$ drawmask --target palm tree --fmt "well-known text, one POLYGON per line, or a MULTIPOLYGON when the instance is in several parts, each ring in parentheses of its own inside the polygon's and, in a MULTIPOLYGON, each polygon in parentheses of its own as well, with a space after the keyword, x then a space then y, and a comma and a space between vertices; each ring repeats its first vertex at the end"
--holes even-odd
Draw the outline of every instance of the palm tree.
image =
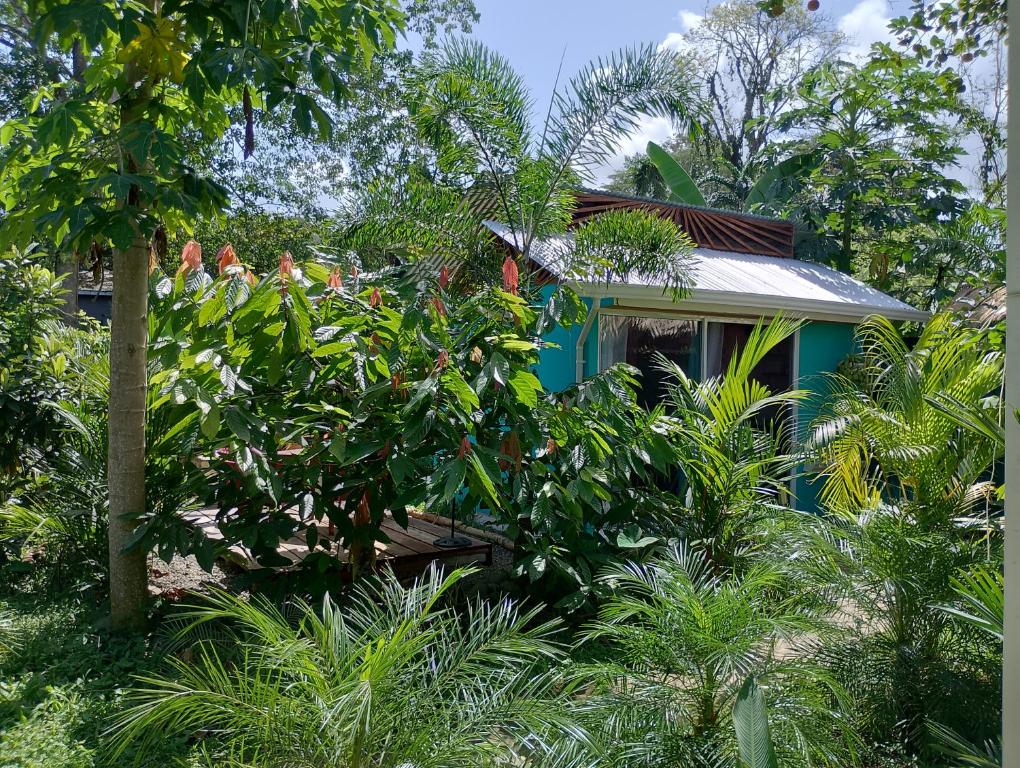
MULTIPOLYGON (((387 220, 373 227, 369 221, 357 229, 372 232, 375 239, 389 241, 391 249, 403 255, 424 237, 432 239, 437 230, 452 236, 442 244, 470 268, 479 260, 477 236, 465 235, 457 221, 495 219, 505 226, 519 258, 526 261, 537 242, 552 235, 562 235, 570 225, 577 187, 594 181, 598 170, 612 160, 619 142, 638 127, 644 116, 664 116, 689 125, 696 97, 687 63, 674 52, 649 46, 624 50, 592 62, 554 92, 544 121, 536 130, 531 125, 533 100, 505 58, 474 40, 452 39, 426 56, 418 69, 410 110, 422 138, 435 150, 436 166, 426 174, 427 184, 412 178, 376 191, 386 202, 367 204, 367 218, 387 220), (467 194, 469 206, 456 194, 440 213, 434 201, 452 187, 467 194)), ((645 213, 633 211, 594 217, 577 229, 578 246, 562 250, 556 270, 562 279, 604 277, 635 270, 659 277, 667 287, 679 291, 687 286, 689 239, 671 223, 645 213), (616 246, 608 257, 601 247, 616 246)))
POLYGON ((510 602, 472 602, 460 614, 448 606, 451 591, 469 571, 459 570, 445 576, 435 567, 408 588, 389 575, 372 586, 362 583, 342 607, 326 598, 319 607, 297 601, 288 616, 260 597, 248 601, 219 591, 184 614, 188 624, 181 637, 192 641, 188 662, 174 657, 168 675, 143 679, 131 696, 134 703, 117 722, 117 750, 134 741, 153 742, 175 733, 207 736, 206 747, 219 765, 372 768, 387 766, 578 766, 587 738, 571 719, 571 688, 556 671, 565 654, 555 639, 556 622, 539 623, 536 610, 522 611, 510 602), (222 627, 231 645, 216 643, 208 626, 222 627))
POLYGON ((744 346, 730 361, 724 374, 698 381, 688 376, 679 366, 661 357, 660 365, 670 378, 667 388, 674 416, 672 435, 685 486, 686 512, 680 522, 683 539, 700 549, 717 570, 733 567, 741 558, 745 558, 763 524, 781 514, 785 482, 797 459, 788 451, 790 436, 785 430, 782 414, 804 396, 802 391, 773 392, 754 378, 754 370, 768 352, 799 329, 801 322, 778 317, 767 324, 758 322, 744 346))
POLYGON ((738 749, 734 727, 734 710, 752 672, 768 703, 770 725, 784 765, 840 764, 851 737, 838 735, 843 725, 839 689, 807 655, 808 644, 826 631, 825 624, 812 602, 795 595, 781 597, 784 570, 764 561, 751 566, 741 575, 716 576, 699 552, 674 546, 647 565, 631 563, 608 568, 600 578, 615 589, 584 636, 584 641, 608 643, 615 661, 593 671, 602 684, 587 702, 589 713, 618 745, 628 745, 630 765, 736 765, 738 749))
POLYGON ((960 326, 946 313, 931 319, 912 346, 888 320, 876 316, 863 322, 856 333, 861 352, 857 371, 831 376, 831 393, 822 407, 807 447, 821 463, 822 501, 832 511, 852 514, 884 502, 897 506, 909 505, 919 522, 940 526, 973 508, 988 496, 991 467, 1001 449, 993 437, 959 423, 961 416, 946 412, 946 395, 961 410, 1002 423, 997 396, 1002 385, 1003 363, 1001 354, 987 349, 984 332, 960 326))
POLYGON ((880 739, 897 732, 912 751, 925 752, 932 746, 926 722, 933 720, 980 739, 982 723, 998 721, 998 679, 988 640, 938 607, 956 600, 957 575, 990 558, 998 559, 1001 541, 996 526, 988 521, 997 514, 994 477, 996 460, 1001 454, 999 393, 1002 379, 1002 355, 986 350, 983 333, 960 327, 947 315, 933 317, 912 347, 889 322, 875 317, 859 327, 860 363, 855 370, 832 377, 832 393, 822 407, 807 448, 822 464, 822 501, 830 516, 820 521, 814 560, 825 583, 840 589, 856 625, 832 652, 833 663, 860 702, 860 726, 880 739))

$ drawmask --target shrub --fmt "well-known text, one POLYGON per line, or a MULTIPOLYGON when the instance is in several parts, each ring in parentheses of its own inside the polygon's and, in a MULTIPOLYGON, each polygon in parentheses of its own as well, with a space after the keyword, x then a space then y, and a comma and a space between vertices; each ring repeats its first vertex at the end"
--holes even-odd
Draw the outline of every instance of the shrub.
POLYGON ((783 571, 768 562, 757 563, 740 575, 714 576, 711 563, 696 549, 670 548, 646 565, 630 564, 608 568, 600 577, 615 590, 585 634, 585 640, 606 642, 608 662, 593 670, 603 682, 600 695, 590 701, 595 719, 604 723, 610 737, 631 747, 633 765, 727 765, 736 761, 737 745, 733 725, 734 705, 752 672, 768 703, 769 722, 782 765, 845 765, 855 745, 843 713, 843 691, 810 656, 811 643, 829 630, 813 601, 796 596, 782 597, 783 571))
POLYGON ((60 305, 60 280, 40 263, 41 254, 0 254, 0 424, 0 476, 22 474, 27 471, 25 451, 32 446, 49 451, 56 426, 53 416, 44 405, 45 401, 59 398, 61 393, 61 359, 42 354, 38 344, 38 337, 45 322, 54 318, 60 305))
POLYGON ((186 613, 187 662, 171 657, 169 674, 144 678, 131 696, 134 705, 118 719, 120 749, 134 742, 152 746, 170 735, 183 734, 203 739, 212 763, 253 766, 300 765, 332 766, 485 765, 558 765, 564 738, 581 736, 570 716, 572 690, 555 670, 564 653, 553 637, 554 624, 537 624, 535 611, 521 611, 510 603, 471 603, 460 616, 443 602, 465 572, 458 570, 445 577, 435 569, 407 588, 390 575, 373 585, 361 584, 342 607, 326 598, 319 607, 297 602, 287 615, 260 598, 250 602, 218 592, 186 613), (210 638, 209 624, 221 630, 210 638))
POLYGON ((999 395, 1003 371, 1001 354, 989 350, 985 333, 962 327, 946 314, 932 319, 911 347, 890 323, 876 318, 860 326, 861 364, 854 378, 834 377, 832 397, 825 403, 809 446, 823 464, 823 498, 830 513, 811 559, 829 585, 835 585, 859 621, 831 650, 834 667, 858 701, 857 720, 866 736, 880 741, 893 737, 914 754, 933 755, 929 720, 950 728, 977 744, 997 732, 1000 715, 1001 657, 997 641, 976 628, 955 621, 940 607, 958 601, 957 578, 985 561, 995 570, 1001 565, 1001 538, 993 519, 1002 513, 996 494, 996 465, 1002 449, 999 395))
MULTIPOLYGON (((219 525, 227 543, 243 542, 264 566, 287 564, 276 552, 280 540, 304 536, 310 552, 301 563, 322 590, 338 574, 340 557, 347 551, 356 574, 369 570, 385 513, 406 526, 409 505, 446 513, 456 504, 464 517, 483 505, 521 544, 522 571, 534 580, 545 580, 576 606, 590 595, 592 574, 613 555, 646 541, 635 521, 664 515, 653 477, 670 459, 660 413, 646 414, 635 405, 633 373, 620 367, 559 395, 546 392, 533 373, 545 329, 583 317, 583 305, 569 289, 562 287, 551 301, 536 309, 510 285, 465 293, 454 290, 445 277, 410 266, 348 276, 312 261, 298 267, 284 259, 276 272, 257 280, 241 265, 225 266, 217 280, 184 266, 175 278, 156 278, 153 305, 153 385, 170 412, 175 438, 209 458, 219 525), (329 523, 336 535, 320 536, 318 522, 329 523)), ((153 517, 142 537, 154 542, 167 541, 153 517)))

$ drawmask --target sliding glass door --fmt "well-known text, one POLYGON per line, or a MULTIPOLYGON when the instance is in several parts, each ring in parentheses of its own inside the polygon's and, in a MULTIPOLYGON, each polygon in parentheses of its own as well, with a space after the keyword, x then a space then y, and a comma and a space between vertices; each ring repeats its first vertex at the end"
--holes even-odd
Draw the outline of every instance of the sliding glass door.
MULTIPOLYGON (((627 362, 641 372, 641 388, 639 399, 646 407, 653 407, 665 398, 665 378, 657 361, 660 355, 675 363, 690 377, 700 379, 720 375, 725 371, 732 357, 744 348, 754 325, 746 322, 612 314, 603 314, 600 318, 600 367, 604 369, 617 362, 627 362)), ((794 357, 795 337, 791 336, 768 352, 753 371, 753 377, 776 393, 793 387, 795 375, 794 357)), ((765 418, 773 418, 780 414, 774 413, 765 418)))

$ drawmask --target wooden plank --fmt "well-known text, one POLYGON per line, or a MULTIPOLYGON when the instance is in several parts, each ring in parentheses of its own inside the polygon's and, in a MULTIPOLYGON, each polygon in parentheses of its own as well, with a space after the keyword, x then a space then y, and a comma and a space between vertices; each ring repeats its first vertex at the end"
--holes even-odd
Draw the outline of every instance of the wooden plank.
POLYGON ((394 542, 408 549, 411 553, 420 554, 429 553, 436 549, 431 543, 411 535, 403 529, 396 525, 390 521, 386 521, 381 528, 384 533, 394 542))
MULTIPOLYGON (((391 540, 390 542, 374 542, 380 564, 391 565, 398 573, 411 574, 421 570, 433 561, 463 558, 483 558, 485 562, 491 562, 491 544, 472 537, 470 545, 447 549, 437 547, 431 542, 436 538, 447 534, 448 528, 414 517, 410 518, 408 531, 402 528, 387 516, 380 527, 391 540)), ((184 515, 186 520, 200 529, 212 539, 223 540, 216 523, 217 511, 208 509, 189 512, 184 515)), ((303 534, 279 543, 277 551, 292 564, 283 568, 296 566, 310 553, 303 534)), ((241 544, 235 544, 229 548, 229 555, 242 567, 248 569, 261 568, 250 551, 241 544)), ((327 525, 318 525, 317 529, 322 540, 330 540, 332 552, 345 564, 349 553, 339 550, 336 543, 329 538, 327 525)))

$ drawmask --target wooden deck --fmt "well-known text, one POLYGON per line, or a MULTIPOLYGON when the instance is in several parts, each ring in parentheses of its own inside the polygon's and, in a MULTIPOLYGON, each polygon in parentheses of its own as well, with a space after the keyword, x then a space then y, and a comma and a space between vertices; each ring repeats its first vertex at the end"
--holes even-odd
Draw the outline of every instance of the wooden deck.
MULTIPOLYGON (((401 576, 420 572, 435 560, 451 566, 460 566, 474 563, 491 564, 492 544, 477 537, 468 535, 458 526, 457 532, 471 542, 461 547, 443 548, 432 543, 438 538, 449 535, 449 527, 411 515, 406 531, 388 516, 381 527, 389 541, 375 543, 379 567, 390 567, 401 576)), ((217 540, 223 539, 216 526, 216 509, 206 509, 185 513, 185 519, 203 530, 210 539, 217 540)), ((296 566, 310 553, 304 537, 296 537, 280 543, 277 551, 296 566)), ((247 571, 261 568, 250 551, 241 544, 230 547, 228 558, 247 571)), ((317 526, 321 540, 330 539, 327 525, 321 524, 317 526)), ((340 561, 346 561, 347 553, 343 551, 340 561)))

